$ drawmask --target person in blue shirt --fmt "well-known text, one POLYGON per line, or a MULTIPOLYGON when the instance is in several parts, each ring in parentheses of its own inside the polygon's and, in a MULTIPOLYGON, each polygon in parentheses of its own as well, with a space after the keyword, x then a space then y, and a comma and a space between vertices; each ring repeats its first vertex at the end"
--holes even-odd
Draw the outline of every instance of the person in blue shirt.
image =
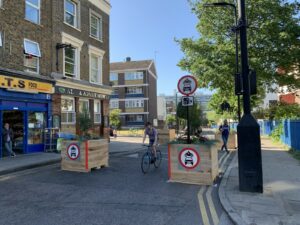
POLYGON ((223 125, 222 124, 219 128, 219 132, 220 131, 222 136, 223 144, 221 148, 221 151, 223 151, 224 147, 227 153, 229 153, 227 146, 228 139, 230 131, 230 128, 226 119, 225 118, 223 125))
POLYGON ((149 136, 149 145, 152 146, 153 150, 153 153, 156 160, 156 147, 158 143, 158 133, 156 129, 154 128, 150 122, 147 122, 145 126, 143 141, 143 146, 147 135, 149 136))

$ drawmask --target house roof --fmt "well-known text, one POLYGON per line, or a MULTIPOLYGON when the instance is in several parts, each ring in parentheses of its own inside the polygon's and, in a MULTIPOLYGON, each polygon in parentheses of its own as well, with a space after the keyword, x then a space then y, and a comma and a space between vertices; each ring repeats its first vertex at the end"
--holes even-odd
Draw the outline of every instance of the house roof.
POLYGON ((134 61, 118 62, 110 63, 110 71, 123 71, 130 70, 145 70, 149 69, 150 66, 153 62, 153 60, 144 60, 140 61, 134 61))

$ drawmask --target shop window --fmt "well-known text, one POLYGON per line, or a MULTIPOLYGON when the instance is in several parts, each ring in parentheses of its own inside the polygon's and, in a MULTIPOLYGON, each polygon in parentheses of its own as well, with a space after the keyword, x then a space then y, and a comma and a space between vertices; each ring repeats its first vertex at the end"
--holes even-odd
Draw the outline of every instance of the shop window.
POLYGON ((102 41, 102 20, 101 16, 96 14, 97 13, 91 12, 90 15, 90 36, 99 40, 102 41))
POLYGON ((37 24, 40 24, 40 0, 26 0, 25 13, 25 18, 30 21, 37 24))
POLYGON ((89 100, 85 99, 87 100, 84 99, 80 99, 79 102, 79 112, 82 113, 89 113, 89 100))
POLYGON ((101 123, 101 102, 98 100, 94 100, 94 122, 97 123, 101 123))
POLYGON ((69 47, 64 49, 64 58, 65 72, 65 76, 72 77, 72 78, 76 78, 77 76, 77 52, 76 48, 71 48, 69 47))
POLYGON ((79 6, 75 1, 69 0, 65 0, 64 5, 64 12, 65 10, 64 16, 64 20, 67 24, 76 28, 79 28, 79 6))
POLYGON ((61 101, 61 123, 66 124, 74 124, 75 122, 76 113, 75 112, 75 102, 73 98, 62 98, 61 101))
POLYGON ((102 58, 93 54, 91 54, 90 57, 90 81, 91 83, 95 83, 99 84, 102 83, 102 70, 101 72, 102 66, 102 58))
POLYGON ((45 113, 43 112, 29 112, 28 119, 28 144, 42 144, 43 142, 43 132, 46 126, 46 120, 45 113))
POLYGON ((142 80, 143 78, 143 72, 125 72, 125 80, 142 80))
POLYGON ((110 109, 118 109, 119 107, 119 101, 117 100, 110 100, 110 109))
POLYGON ((118 73, 110 73, 110 81, 118 81, 118 73))
POLYGON ((25 71, 29 72, 38 73, 39 73, 39 59, 41 56, 40 48, 38 43, 25 39, 24 40, 24 61, 25 71))

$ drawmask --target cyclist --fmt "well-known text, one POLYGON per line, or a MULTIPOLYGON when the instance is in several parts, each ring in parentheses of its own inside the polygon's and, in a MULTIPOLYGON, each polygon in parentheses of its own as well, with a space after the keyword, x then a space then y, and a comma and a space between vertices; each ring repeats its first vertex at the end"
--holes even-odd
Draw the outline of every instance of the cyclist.
POLYGON ((154 128, 150 122, 147 122, 145 126, 143 141, 143 146, 147 135, 149 136, 149 144, 152 148, 152 152, 154 153, 154 160, 156 160, 156 147, 158 143, 158 133, 156 129, 154 128))

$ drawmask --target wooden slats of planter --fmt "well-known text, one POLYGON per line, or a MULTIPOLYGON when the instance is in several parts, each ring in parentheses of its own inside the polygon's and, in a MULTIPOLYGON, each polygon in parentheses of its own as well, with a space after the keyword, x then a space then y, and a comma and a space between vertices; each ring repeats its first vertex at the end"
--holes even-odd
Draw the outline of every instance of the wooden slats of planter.
POLYGON ((108 147, 108 141, 105 139, 101 139, 99 140, 91 140, 83 142, 69 141, 66 140, 62 142, 62 146, 61 157, 62 155, 61 169, 64 170, 82 172, 90 172, 94 168, 108 167, 108 160, 109 156, 108 147), (73 143, 77 144, 80 148, 80 156, 75 160, 70 159, 67 154, 67 150, 68 146, 73 143))

